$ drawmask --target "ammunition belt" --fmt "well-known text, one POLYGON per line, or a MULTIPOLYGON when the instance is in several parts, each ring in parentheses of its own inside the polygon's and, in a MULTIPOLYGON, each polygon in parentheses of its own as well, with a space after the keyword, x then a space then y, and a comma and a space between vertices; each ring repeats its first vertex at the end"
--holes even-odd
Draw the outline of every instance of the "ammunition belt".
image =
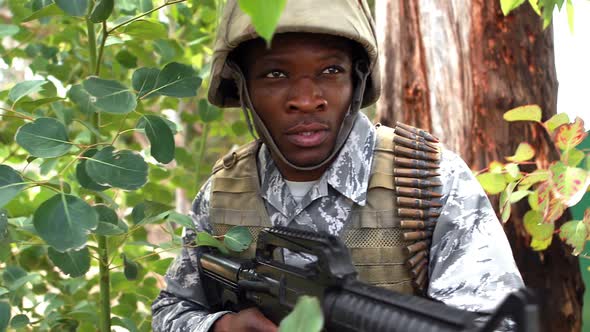
POLYGON ((427 132, 398 122, 394 132, 394 185, 396 194, 397 214, 400 219, 400 227, 404 230, 403 237, 405 241, 414 241, 404 249, 407 256, 406 264, 413 279, 412 283, 416 292, 422 294, 426 291, 428 280, 429 253, 434 227, 442 206, 440 199, 441 195, 437 190, 442 184, 438 172, 441 156, 438 139, 427 132))

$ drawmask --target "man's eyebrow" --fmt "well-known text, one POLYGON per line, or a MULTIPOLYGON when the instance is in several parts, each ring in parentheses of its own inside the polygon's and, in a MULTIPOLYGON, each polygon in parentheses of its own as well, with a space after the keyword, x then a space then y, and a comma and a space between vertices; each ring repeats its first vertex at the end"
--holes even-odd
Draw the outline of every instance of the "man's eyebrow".
POLYGON ((347 55, 341 52, 334 52, 336 53, 329 54, 320 58, 319 60, 321 61, 332 60, 332 59, 341 61, 345 61, 350 60, 350 57, 347 55))
MULTIPOLYGON (((292 60, 290 59, 283 59, 282 55, 272 54, 263 54, 256 59, 256 61, 263 61, 268 63, 277 64, 283 64, 292 60)), ((349 56, 342 52, 334 52, 318 58, 318 61, 336 60, 340 61, 344 61, 351 60, 349 56)))

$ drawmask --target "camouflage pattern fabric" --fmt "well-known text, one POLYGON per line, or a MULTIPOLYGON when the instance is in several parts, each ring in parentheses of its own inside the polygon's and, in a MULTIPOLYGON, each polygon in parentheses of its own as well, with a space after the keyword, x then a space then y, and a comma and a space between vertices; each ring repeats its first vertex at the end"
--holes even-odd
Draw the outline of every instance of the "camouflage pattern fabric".
MULTIPOLYGON (((433 235, 430 257, 428 296, 459 308, 486 313, 491 311, 510 292, 523 287, 523 283, 512 256, 511 249, 500 224, 483 190, 465 163, 456 154, 443 149, 441 165, 442 201, 444 205, 433 235)), ((376 136, 373 126, 365 115, 359 114, 347 142, 335 161, 298 204, 294 199, 264 144, 258 154, 258 166, 261 183, 261 192, 272 224, 317 231, 326 231, 338 236, 345 227, 352 208, 366 203, 366 196, 376 136)), ((228 312, 209 313, 196 266, 197 249, 191 246, 195 236, 194 230, 186 230, 184 238, 185 247, 170 267, 166 276, 167 286, 153 303, 153 331, 208 331, 217 318, 228 312)), ((207 181, 195 199, 191 215, 197 231, 212 231, 209 221, 209 205, 211 182, 207 181)), ((285 253, 286 264, 303 265, 310 261, 308 256, 294 253, 285 253)))

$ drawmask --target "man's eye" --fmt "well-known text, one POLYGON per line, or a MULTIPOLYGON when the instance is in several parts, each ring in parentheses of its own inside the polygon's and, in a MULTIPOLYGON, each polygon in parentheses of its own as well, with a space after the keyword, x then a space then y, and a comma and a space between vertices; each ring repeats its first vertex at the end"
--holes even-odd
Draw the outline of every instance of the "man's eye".
POLYGON ((335 74, 343 72, 343 70, 341 67, 337 66, 330 66, 325 69, 324 69, 322 73, 325 74, 335 74))
POLYGON ((276 70, 272 70, 274 71, 271 71, 267 74, 264 76, 267 78, 282 78, 286 77, 285 73, 281 71, 276 70))

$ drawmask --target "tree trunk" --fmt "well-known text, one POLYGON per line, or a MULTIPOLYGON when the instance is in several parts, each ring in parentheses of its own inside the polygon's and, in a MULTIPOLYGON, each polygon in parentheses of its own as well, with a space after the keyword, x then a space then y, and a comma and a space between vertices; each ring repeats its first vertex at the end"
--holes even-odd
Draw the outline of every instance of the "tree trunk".
MULTIPOLYGON (((504 112, 514 107, 526 104, 539 104, 543 110, 543 121, 556 113, 557 85, 554 58, 552 28, 542 31, 542 22, 527 4, 507 17, 503 17, 498 0, 447 1, 425 0, 377 0, 375 10, 380 43, 383 89, 377 108, 379 121, 390 126, 399 121, 429 130, 450 149, 458 153, 475 170, 483 169, 493 160, 503 161, 505 156, 511 156, 520 142, 527 141, 537 148, 537 166, 545 165, 558 156, 544 131, 530 124, 505 122, 502 117, 504 112)), ((534 252, 529 247, 530 237, 526 234, 521 219, 528 206, 516 206, 510 220, 504 227, 513 249, 515 259, 527 286, 539 290, 542 298, 542 325, 549 331, 579 331, 581 327, 582 298, 584 289, 577 258, 570 254, 571 250, 556 237, 550 247, 543 253, 534 252)), ((497 207, 497 199, 492 200, 497 207)))

